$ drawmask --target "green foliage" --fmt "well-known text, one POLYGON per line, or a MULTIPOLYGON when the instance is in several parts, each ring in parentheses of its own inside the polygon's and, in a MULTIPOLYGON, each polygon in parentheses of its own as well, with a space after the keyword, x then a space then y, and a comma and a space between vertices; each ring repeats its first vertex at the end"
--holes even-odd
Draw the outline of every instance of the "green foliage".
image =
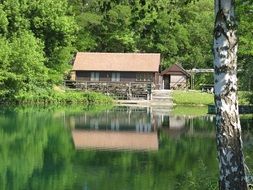
POLYGON ((210 173, 209 171, 202 160, 199 160, 198 163, 199 163, 197 176, 192 173, 194 172, 188 171, 187 171, 184 177, 178 185, 178 189, 188 189, 201 190, 205 189, 206 190, 218 190, 218 186, 217 177, 210 175, 210 173))
POLYGON ((95 104, 101 104, 105 105, 108 104, 112 104, 113 100, 109 97, 102 94, 97 93, 93 92, 89 92, 69 91, 62 91, 62 92, 50 90, 45 90, 37 93, 31 92, 22 93, 15 97, 15 102, 19 104, 35 104, 33 103, 42 104, 48 104, 52 103, 57 104, 82 104, 88 106, 86 105, 95 104))
POLYGON ((44 63, 45 59, 43 53, 43 45, 31 34, 27 32, 23 32, 18 35, 13 36, 11 39, 10 45, 12 49, 10 56, 10 64, 8 70, 12 73, 16 75, 15 79, 13 79, 11 88, 15 87, 14 88, 15 92, 19 93, 19 91, 23 92, 32 91, 36 91, 41 88, 46 88, 47 84, 47 68, 44 67, 44 63), (13 83, 15 84, 13 87, 13 83))
POLYGON ((242 71, 238 73, 239 79, 239 83, 241 90, 247 90, 252 91, 253 89, 253 67, 251 66, 253 61, 253 43, 252 41, 253 35, 251 31, 253 31, 253 26, 252 22, 253 16, 253 2, 251 1, 246 1, 238 0, 237 3, 237 14, 239 23, 238 24, 239 47, 238 52, 238 66, 242 71))
POLYGON ((1 75, 0 80, 0 84, 3 90, 0 94, 2 97, 9 98, 13 98, 20 93, 30 91, 37 92, 39 89, 47 87, 47 79, 48 81, 47 73, 48 69, 44 67, 44 63, 45 59, 43 53, 43 46, 31 33, 27 32, 23 32, 14 36, 8 40, 5 38, 1 38, 0 43, 3 48, 3 51, 1 51, 0 60, 1 75))
POLYGON ((253 102, 253 95, 252 91, 239 91, 239 97, 242 97, 240 98, 239 99, 239 103, 242 104, 247 105, 251 104, 252 106, 253 102))
POLYGON ((213 2, 204 0, 201 0, 196 3, 192 3, 187 6, 183 6, 181 11, 180 9, 181 22, 185 23, 185 30, 187 31, 188 37, 187 39, 189 44, 186 51, 182 52, 184 54, 179 54, 182 58, 182 62, 186 68, 212 68, 213 63, 212 59, 212 44, 213 36, 212 38, 213 30, 213 24, 214 20, 213 9, 213 2))
POLYGON ((168 1, 162 0, 154 1, 150 0, 142 1, 131 1, 127 0, 119 1, 108 1, 104 0, 96 1, 85 1, 78 0, 74 1, 69 1, 74 8, 76 15, 77 22, 80 28, 77 41, 76 46, 79 51, 100 51, 123 52, 157 52, 161 53, 163 58, 162 63, 164 68, 176 62, 182 62, 186 68, 201 67, 210 67, 212 58, 211 51, 212 38, 213 16, 213 3, 207 0, 203 0, 192 3, 184 1, 168 1))
POLYGON ((207 84, 213 84, 214 78, 213 73, 198 73, 194 75, 194 89, 196 89, 200 90, 202 86, 200 85, 207 84))
POLYGON ((0 168, 0 183, 1 189, 6 190, 33 189, 58 189, 68 184, 71 176, 70 159, 73 154, 71 139, 67 129, 63 127, 59 121, 55 122, 57 119, 53 118, 52 114, 49 114, 48 110, 37 109, 24 109, 16 108, 15 110, 11 109, 1 109, 0 118, 0 143, 1 141, 0 150, 1 161, 0 168), (55 171, 51 169, 55 167, 55 171))
POLYGON ((0 45, 1 49, 0 56, 0 98, 1 102, 13 100, 28 94, 33 94, 36 96, 52 89, 53 85, 59 83, 63 80, 63 76, 66 71, 70 69, 69 64, 70 60, 72 60, 72 54, 74 50, 73 44, 75 40, 75 36, 74 35, 77 30, 77 26, 75 23, 75 19, 70 15, 70 11, 67 0, 55 1, 57 0, 48 0, 42 1, 38 0, 34 1, 20 0, 9 0, 7 1, 0 1, 0 45))
MULTIPOLYGON (((1 49, 0 56, 0 100, 6 100, 32 93, 41 94, 45 91, 50 91, 54 85, 61 84, 65 74, 71 69, 70 63, 73 59, 73 55, 76 51, 117 52, 159 52, 162 56, 162 70, 173 64, 179 62, 187 69, 198 68, 212 68, 212 55, 211 51, 213 24, 213 2, 208 0, 193 1, 189 0, 182 1, 176 0, 171 1, 161 0, 154 1, 150 0, 141 1, 123 0, 91 0, 36 0, 32 1, 24 0, 2 0, 0 4, 0 45, 1 49)), ((236 11, 239 18, 239 27, 238 32, 240 39, 238 58, 239 66, 243 71, 239 75, 240 88, 244 90, 253 90, 252 68, 249 64, 253 61, 252 40, 252 2, 239 0, 236 11)), ((199 76, 198 80, 202 83, 212 83, 212 77, 199 76)))
MULTIPOLYGON (((85 115, 93 116, 94 120, 100 117, 99 112, 94 113, 95 108, 91 111, 86 107, 79 106, 55 107, 30 107, 0 108, 0 154, 1 158, 0 167, 0 185, 2 190, 18 190, 23 189, 36 190, 40 190, 48 189, 52 190, 65 189, 82 189, 86 187, 93 189, 113 190, 124 189, 138 190, 142 189, 153 190, 159 190, 178 189, 182 190, 195 189, 211 190, 218 188, 218 170, 216 156, 215 132, 214 121, 205 119, 205 117, 193 118, 184 118, 185 126, 179 130, 164 127, 159 129, 159 150, 152 152, 126 151, 90 150, 75 150, 71 133, 71 124, 75 125, 74 121, 78 121, 79 126, 84 123, 85 115)), ((252 146, 253 140, 252 121, 249 119, 242 121, 245 158, 250 169, 253 168, 252 155, 252 146)), ((116 113, 111 110, 104 110, 101 114, 113 119, 116 113)), ((138 111, 137 115, 142 114, 138 111)), ((126 118, 120 118, 126 121, 126 118)))
POLYGON ((7 15, 3 9, 3 7, 0 3, 0 34, 2 34, 2 35, 6 33, 7 31, 8 22, 7 15))

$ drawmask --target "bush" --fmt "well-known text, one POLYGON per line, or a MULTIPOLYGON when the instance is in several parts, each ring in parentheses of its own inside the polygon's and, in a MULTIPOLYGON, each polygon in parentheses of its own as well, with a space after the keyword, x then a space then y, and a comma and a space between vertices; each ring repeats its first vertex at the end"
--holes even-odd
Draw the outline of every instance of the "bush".
POLYGON ((85 105, 96 104, 108 104, 112 103, 112 98, 109 97, 102 94, 93 92, 70 91, 64 91, 46 90, 42 90, 44 91, 36 92, 24 92, 20 93, 12 98, 3 99, 5 98, 0 98, 0 102, 2 103, 11 104, 81 104, 85 105))

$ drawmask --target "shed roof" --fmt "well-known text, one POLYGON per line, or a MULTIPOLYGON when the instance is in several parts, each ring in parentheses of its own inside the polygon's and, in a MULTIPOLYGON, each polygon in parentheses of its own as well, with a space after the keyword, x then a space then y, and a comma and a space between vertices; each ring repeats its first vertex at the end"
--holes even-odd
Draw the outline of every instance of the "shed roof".
POLYGON ((98 53, 82 52, 78 52, 76 56, 74 61, 73 70, 78 71, 128 71, 132 72, 136 71, 141 72, 159 72, 160 58, 160 54, 158 53, 98 53))
POLYGON ((161 75, 174 75, 172 74, 176 75, 181 74, 188 76, 186 77, 190 77, 190 74, 178 64, 174 64, 172 65, 168 68, 161 72, 161 75))

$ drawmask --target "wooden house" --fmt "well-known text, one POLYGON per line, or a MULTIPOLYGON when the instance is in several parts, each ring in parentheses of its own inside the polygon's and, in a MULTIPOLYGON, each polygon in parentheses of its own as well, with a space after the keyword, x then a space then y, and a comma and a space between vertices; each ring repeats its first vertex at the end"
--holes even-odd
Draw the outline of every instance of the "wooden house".
POLYGON ((150 53, 98 53, 78 52, 76 55, 73 66, 71 79, 80 82, 142 82, 150 82, 157 86, 158 83, 159 70, 160 60, 160 54, 150 53))
POLYGON ((183 68, 183 67, 178 64, 173 64, 167 69, 161 72, 162 80, 161 89, 183 89, 188 88, 188 82, 190 78, 190 74, 184 69, 183 68))
POLYGON ((74 62, 70 79, 71 85, 74 80, 74 87, 85 90, 90 90, 100 92, 118 97, 118 99, 136 99, 134 98, 143 99, 150 99, 151 89, 158 89, 159 85, 159 74, 160 58, 160 54, 156 53, 99 53, 81 52, 77 52, 74 62))

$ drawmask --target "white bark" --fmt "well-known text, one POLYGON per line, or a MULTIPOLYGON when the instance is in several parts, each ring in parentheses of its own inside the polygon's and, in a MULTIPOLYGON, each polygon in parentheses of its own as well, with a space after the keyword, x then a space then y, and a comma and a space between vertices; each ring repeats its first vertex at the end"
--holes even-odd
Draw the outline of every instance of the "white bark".
POLYGON ((220 189, 233 190, 243 190, 247 189, 247 186, 245 178, 244 160, 242 151, 241 128, 239 119, 237 95, 237 48, 236 27, 234 9, 234 0, 215 0, 215 13, 216 17, 215 21, 214 38, 214 59, 215 81, 214 89, 215 88, 216 119, 217 135, 217 145, 219 164, 220 175, 219 186, 220 189))

